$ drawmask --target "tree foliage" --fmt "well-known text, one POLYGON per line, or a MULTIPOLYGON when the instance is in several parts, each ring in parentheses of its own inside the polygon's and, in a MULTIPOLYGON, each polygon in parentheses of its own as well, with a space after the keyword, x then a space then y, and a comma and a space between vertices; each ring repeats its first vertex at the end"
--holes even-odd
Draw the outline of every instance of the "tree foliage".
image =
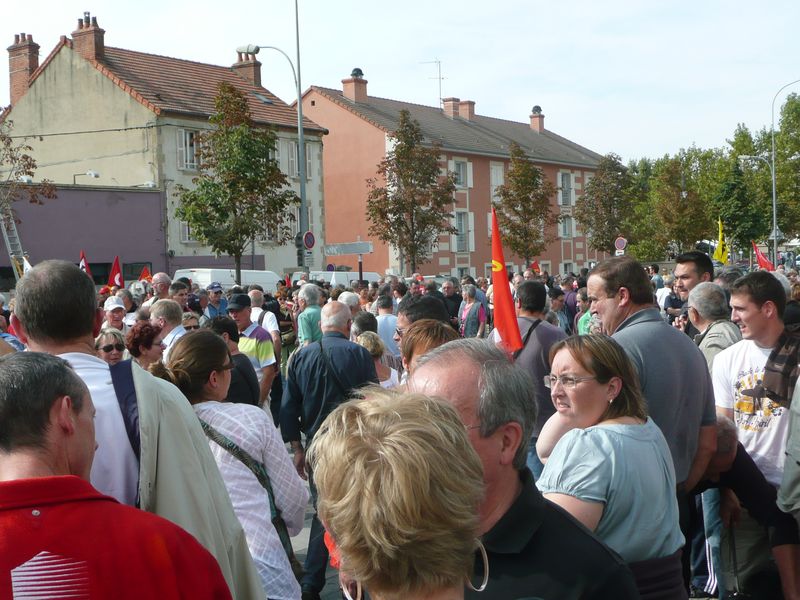
POLYGON ((12 136, 13 124, 11 120, 0 121, 0 181, 3 185, 0 191, 0 215, 8 215, 13 201, 24 200, 34 204, 43 204, 44 199, 52 199, 56 197, 56 192, 52 182, 46 179, 36 183, 32 182, 38 165, 31 154, 32 148, 24 140, 19 141, 12 136))
POLYGON ((225 254, 234 257, 237 283, 241 275, 241 258, 249 244, 269 231, 275 243, 285 243, 290 237, 290 216, 286 210, 299 201, 273 157, 277 139, 274 131, 254 126, 244 94, 228 83, 220 83, 215 101, 215 113, 210 119, 213 128, 200 134, 198 155, 199 175, 193 179, 195 187, 191 189, 178 185, 176 194, 180 199, 180 205, 176 211, 178 218, 187 221, 194 237, 199 241, 209 246, 218 254, 225 254))
POLYGON ((455 182, 455 174, 441 175, 439 163, 440 148, 438 144, 426 145, 418 122, 412 119, 408 111, 400 112, 399 128, 392 135, 393 147, 378 165, 377 177, 366 180, 369 189, 366 215, 370 223, 369 232, 384 242, 395 246, 402 254, 404 263, 408 262, 412 272, 417 270, 417 266, 430 260, 434 245, 441 234, 457 232, 450 222, 455 182))
POLYGON ((577 199, 574 214, 581 228, 587 234, 589 247, 597 251, 614 252, 614 239, 623 233, 625 224, 633 207, 633 181, 628 169, 622 163, 618 155, 611 153, 602 158, 595 174, 586 186, 583 194, 577 199))
POLYGON ((749 250, 751 240, 759 240, 768 235, 771 223, 770 212, 766 210, 764 206, 760 206, 750 197, 742 170, 737 161, 730 161, 729 176, 714 200, 714 204, 723 223, 723 229, 726 237, 731 245, 740 250, 749 250))
POLYGON ((556 192, 556 188, 544 175, 541 169, 529 160, 520 146, 512 142, 509 147, 511 160, 505 183, 497 188, 497 198, 494 203, 503 241, 516 255, 524 258, 526 265, 535 256, 541 253, 555 237, 553 231, 558 219, 551 206, 551 201, 556 192))

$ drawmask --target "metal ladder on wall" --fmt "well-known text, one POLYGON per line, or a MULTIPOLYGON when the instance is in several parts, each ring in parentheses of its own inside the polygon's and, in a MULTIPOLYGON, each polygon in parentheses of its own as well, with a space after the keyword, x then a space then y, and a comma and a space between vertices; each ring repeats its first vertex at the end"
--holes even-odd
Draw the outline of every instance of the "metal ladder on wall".
POLYGON ((20 240, 15 221, 11 208, 7 205, 2 211, 1 217, 2 221, 1 229, 14 273, 17 282, 22 277, 24 272, 24 264, 25 254, 20 240))

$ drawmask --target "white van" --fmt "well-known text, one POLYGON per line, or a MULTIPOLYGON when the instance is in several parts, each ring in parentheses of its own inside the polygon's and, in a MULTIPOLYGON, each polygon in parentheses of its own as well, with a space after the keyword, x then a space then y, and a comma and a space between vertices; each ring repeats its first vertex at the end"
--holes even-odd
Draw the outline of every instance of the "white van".
MULTIPOLYGON (((195 268, 193 269, 181 269, 176 271, 173 276, 173 281, 181 277, 186 277, 204 289, 213 282, 219 282, 223 288, 227 289, 235 285, 235 269, 203 268, 195 268)), ((263 287, 264 291, 274 293, 277 289, 277 283, 283 279, 274 272, 257 270, 241 270, 241 286, 257 284, 263 287)))
MULTIPOLYGON (((358 271, 309 271, 309 281, 321 281, 329 284, 333 287, 340 285, 347 287, 359 279, 358 275, 358 271)), ((382 276, 376 272, 363 271, 363 279, 370 282, 377 282, 382 276)), ((291 276, 292 283, 298 281, 304 273, 301 271, 294 271, 291 276)))

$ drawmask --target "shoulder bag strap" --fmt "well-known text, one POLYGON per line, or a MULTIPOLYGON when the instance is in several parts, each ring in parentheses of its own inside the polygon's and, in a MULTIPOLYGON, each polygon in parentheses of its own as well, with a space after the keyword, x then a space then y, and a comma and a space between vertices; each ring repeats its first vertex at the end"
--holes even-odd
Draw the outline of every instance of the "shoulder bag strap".
POLYGON ((525 348, 534 329, 541 323, 541 319, 537 319, 531 326, 526 333, 525 337, 522 341, 522 348, 514 352, 513 357, 516 360, 521 352, 525 348))
POLYGON ((342 383, 333 367, 329 357, 322 344, 322 339, 318 343, 320 348, 320 352, 323 359, 325 363, 327 373, 332 377, 336 385, 339 389, 345 399, 349 393, 345 387, 342 383))
POLYGON ((132 373, 132 362, 129 358, 114 365, 110 366, 110 373, 115 393, 122 415, 129 442, 138 462, 140 458, 140 448, 139 417, 137 400, 132 373))

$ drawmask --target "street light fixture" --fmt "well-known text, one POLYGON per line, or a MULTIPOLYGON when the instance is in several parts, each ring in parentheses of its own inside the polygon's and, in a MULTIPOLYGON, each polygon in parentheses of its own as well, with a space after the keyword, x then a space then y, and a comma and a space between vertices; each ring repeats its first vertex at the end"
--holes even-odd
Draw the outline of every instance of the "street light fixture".
POLYGON ((772 163, 764 157, 752 155, 739 155, 739 162, 758 160, 764 162, 770 170, 772 181, 772 215, 773 225, 769 240, 773 241, 773 258, 777 267, 777 250, 778 240, 783 235, 778 228, 777 223, 777 207, 775 181, 774 163, 772 163))
POLYGON ((87 176, 91 178, 99 178, 100 174, 97 172, 93 170, 89 170, 84 173, 73 174, 73 185, 77 184, 76 183, 76 178, 80 176, 87 176))
MULTIPOLYGON (((271 49, 277 51, 285 57, 289 63, 295 80, 297 99, 298 155, 297 160, 300 183, 300 217, 298 227, 300 233, 298 237, 302 236, 309 229, 308 216, 308 205, 306 195, 306 160, 303 121, 300 61, 299 28, 298 2, 295 0, 296 51, 296 66, 284 51, 277 47, 268 45, 256 45, 252 44, 238 47, 236 51, 240 53, 256 54, 262 49, 271 49)), ((302 241, 296 240, 298 247, 298 266, 306 270, 305 252, 302 246, 302 241)))

